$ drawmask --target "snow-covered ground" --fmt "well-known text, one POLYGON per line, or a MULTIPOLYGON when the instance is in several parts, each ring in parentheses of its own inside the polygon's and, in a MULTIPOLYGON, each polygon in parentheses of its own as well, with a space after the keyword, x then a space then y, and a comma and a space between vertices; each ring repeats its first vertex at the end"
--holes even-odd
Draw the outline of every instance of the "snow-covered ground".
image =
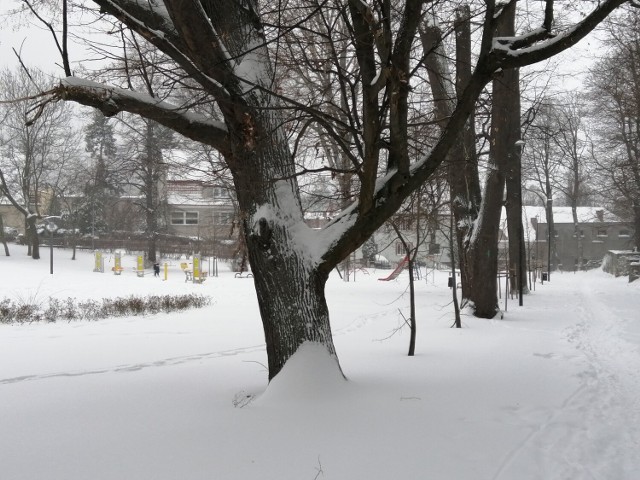
POLYGON ((407 358, 408 332, 398 311, 408 312, 407 273, 391 283, 376 280, 390 271, 358 272, 355 282, 345 283, 333 275, 327 286, 336 346, 347 382, 337 375, 331 360, 311 345, 299 351, 267 389, 264 345, 252 280, 235 278, 223 264, 219 276, 199 285, 185 283, 177 261, 172 261, 167 282, 149 275, 139 279, 132 271, 134 258, 125 258, 123 275, 112 275, 108 256, 106 273, 93 273, 93 256, 83 253, 73 262, 68 251, 55 251, 55 275, 49 275, 48 250, 39 262, 28 259, 22 247, 11 245, 12 257, 0 257, 0 297, 43 302, 48 296, 98 299, 132 294, 201 293, 212 297, 211 305, 201 310, 85 322, 0 325, 0 478, 4 480, 219 480, 391 479, 486 480, 634 480, 640 476, 640 281, 633 285, 600 272, 557 274, 526 297, 523 308, 510 298, 504 320, 489 321, 465 317, 463 330, 451 329, 452 313, 446 272, 434 272, 417 284, 417 357, 407 358))

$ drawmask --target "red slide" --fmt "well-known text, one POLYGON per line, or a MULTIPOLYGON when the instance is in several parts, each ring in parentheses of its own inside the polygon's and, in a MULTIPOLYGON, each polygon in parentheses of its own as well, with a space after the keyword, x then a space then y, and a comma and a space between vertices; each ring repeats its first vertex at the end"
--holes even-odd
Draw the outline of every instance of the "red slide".
POLYGON ((405 256, 398 264, 391 274, 388 277, 384 278, 380 278, 377 280, 384 281, 388 281, 396 279, 405 267, 409 260, 409 256, 405 256))

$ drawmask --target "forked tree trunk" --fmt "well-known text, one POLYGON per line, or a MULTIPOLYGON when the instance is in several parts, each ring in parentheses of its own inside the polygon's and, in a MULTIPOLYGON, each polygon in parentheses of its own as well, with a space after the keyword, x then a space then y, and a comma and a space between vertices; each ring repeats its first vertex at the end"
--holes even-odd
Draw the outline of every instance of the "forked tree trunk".
POLYGON ((227 160, 234 179, 240 212, 262 320, 268 357, 269 380, 278 374, 286 362, 305 341, 321 343, 331 354, 335 354, 324 290, 326 281, 335 264, 325 264, 314 252, 308 241, 311 230, 305 223, 295 174, 295 167, 285 136, 275 134, 272 126, 281 124, 277 114, 256 110, 243 116, 249 127, 240 143, 234 144, 233 153, 227 160), (282 179, 275 181, 264 181, 270 178, 282 179))

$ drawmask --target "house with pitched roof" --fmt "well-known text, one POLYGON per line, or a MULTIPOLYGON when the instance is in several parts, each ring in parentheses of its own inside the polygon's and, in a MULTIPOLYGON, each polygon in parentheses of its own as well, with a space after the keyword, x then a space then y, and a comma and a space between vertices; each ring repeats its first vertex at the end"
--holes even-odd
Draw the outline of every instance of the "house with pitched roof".
POLYGON ((553 231, 550 231, 545 208, 526 206, 524 212, 527 219, 526 225, 525 240, 530 239, 529 244, 530 254, 545 271, 549 260, 549 241, 552 240, 551 261, 552 270, 556 267, 562 270, 572 270, 598 264, 609 250, 627 250, 632 247, 633 237, 633 231, 631 223, 622 220, 616 215, 601 207, 577 207, 577 225, 575 224, 571 207, 553 207, 553 231), (582 257, 582 265, 577 264, 582 257))

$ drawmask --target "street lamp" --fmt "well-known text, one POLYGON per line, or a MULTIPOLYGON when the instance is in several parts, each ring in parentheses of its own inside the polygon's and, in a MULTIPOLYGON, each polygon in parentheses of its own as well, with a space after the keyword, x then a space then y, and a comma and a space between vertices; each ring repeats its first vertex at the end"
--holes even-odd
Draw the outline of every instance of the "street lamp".
MULTIPOLYGON (((535 219, 536 219, 535 230, 535 251, 534 274, 534 291, 535 289, 536 278, 538 271, 538 265, 540 265, 541 264, 539 260, 539 251, 538 247, 539 243, 538 229, 539 223, 539 214, 536 214, 535 219)), ((541 274, 542 276, 542 271, 541 274)))
POLYGON ((553 214, 552 207, 552 198, 548 196, 546 203, 547 230, 547 281, 549 281, 550 283, 551 273, 552 243, 552 234, 555 238, 555 232, 552 231, 551 226, 551 219, 553 214))
POLYGON ((53 232, 58 228, 52 220, 62 218, 59 216, 49 216, 42 219, 46 222, 46 228, 49 232, 50 254, 50 274, 53 275, 53 232))

